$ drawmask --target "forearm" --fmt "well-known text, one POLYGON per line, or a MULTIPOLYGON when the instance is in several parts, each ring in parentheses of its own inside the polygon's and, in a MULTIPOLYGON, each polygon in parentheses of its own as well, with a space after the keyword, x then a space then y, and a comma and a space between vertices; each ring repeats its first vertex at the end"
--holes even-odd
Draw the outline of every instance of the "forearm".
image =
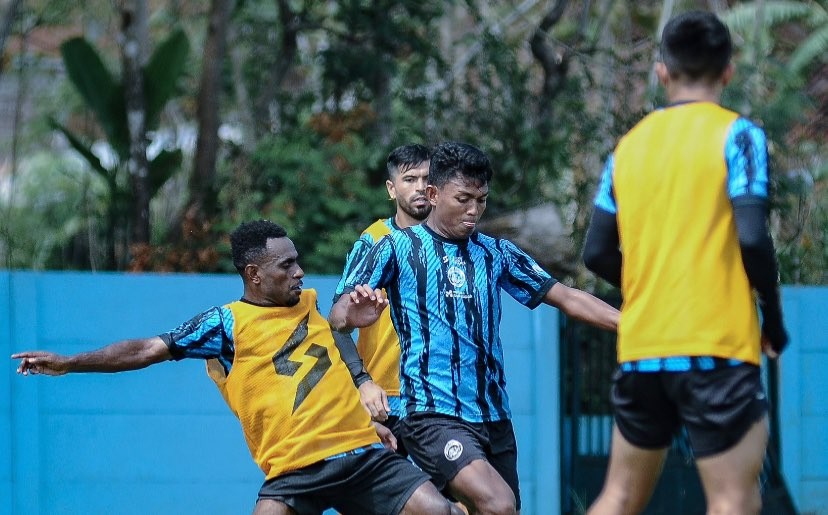
POLYGON ((372 379, 365 369, 362 359, 359 355, 352 337, 349 332, 337 331, 332 331, 335 343, 340 353, 342 359, 345 363, 356 387, 360 386, 364 383, 372 379))
POLYGON ((586 292, 557 283, 547 294, 543 301, 558 308, 568 316, 595 326, 604 330, 617 331, 619 311, 603 301, 586 292))
POLYGON ((145 339, 134 339, 118 342, 94 351, 74 355, 66 357, 66 371, 75 373, 86 372, 110 373, 140 369, 171 358, 169 351, 159 336, 145 339))
POLYGON ((329 314, 328 319, 329 324, 334 332, 349 332, 355 328, 347 324, 347 308, 349 300, 349 295, 347 293, 340 296, 336 302, 333 305, 329 314))
POLYGON ((751 286, 756 290, 763 319, 763 330, 779 350, 788 342, 784 329, 778 283, 778 271, 773 244, 767 228, 767 206, 760 202, 750 202, 750 199, 740 199, 734 206, 734 215, 744 268, 751 286))

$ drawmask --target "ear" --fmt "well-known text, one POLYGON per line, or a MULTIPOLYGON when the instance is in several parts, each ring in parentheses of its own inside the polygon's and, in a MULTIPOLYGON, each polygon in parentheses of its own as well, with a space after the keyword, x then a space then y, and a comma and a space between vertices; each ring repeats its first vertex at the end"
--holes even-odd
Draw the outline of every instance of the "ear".
POLYGON ((670 80, 670 76, 666 66, 663 62, 659 61, 655 63, 655 72, 658 79, 661 84, 666 87, 670 80))
POLYGON ((436 206, 438 195, 439 197, 439 189, 435 186, 431 184, 427 184, 425 192, 426 196, 432 206, 436 206))
POLYGON ((387 191, 389 196, 389 200, 394 200, 396 197, 395 189, 394 184, 389 178, 385 183, 387 191))
POLYGON ((735 68, 732 62, 727 64, 727 66, 723 72, 721 78, 721 82, 723 86, 727 86, 728 83, 733 79, 735 72, 735 68))
POLYGON ((258 272, 259 268, 258 265, 252 264, 246 264, 244 271, 244 276, 246 281, 252 284, 258 284, 261 282, 261 278, 258 272))

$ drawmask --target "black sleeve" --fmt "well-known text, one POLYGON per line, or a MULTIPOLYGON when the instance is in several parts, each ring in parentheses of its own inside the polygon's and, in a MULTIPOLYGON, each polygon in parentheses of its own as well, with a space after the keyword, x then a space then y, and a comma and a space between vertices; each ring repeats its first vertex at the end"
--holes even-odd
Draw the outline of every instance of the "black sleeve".
POLYGON ((596 206, 586 236, 583 253, 583 259, 586 267, 597 275, 615 286, 620 287, 621 283, 621 276, 622 256, 619 246, 619 237, 616 216, 596 206))
POLYGON ((733 199, 734 214, 743 263, 750 284, 757 291, 763 322, 762 332, 770 341, 774 351, 781 352, 788 343, 788 336, 783 325, 778 279, 778 271, 773 243, 768 230, 768 211, 767 202, 764 198, 747 195, 733 199))
POLYGON ((372 380, 371 376, 366 371, 362 360, 357 352, 356 345, 352 337, 350 332, 332 330, 333 337, 342 359, 345 363, 357 388, 366 382, 372 380))

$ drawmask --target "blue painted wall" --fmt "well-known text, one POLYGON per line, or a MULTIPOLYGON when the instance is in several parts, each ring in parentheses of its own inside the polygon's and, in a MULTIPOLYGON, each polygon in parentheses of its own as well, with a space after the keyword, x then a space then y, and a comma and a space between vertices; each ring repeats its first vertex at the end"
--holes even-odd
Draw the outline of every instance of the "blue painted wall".
MULTIPOLYGON (((145 370, 112 375, 96 374, 28 378, 16 377, 10 353, 35 347, 69 354, 96 348, 119 339, 152 335, 168 330, 206 308, 238 298, 242 289, 238 276, 1 272, 0 277, 0 488, 0 514, 47 514, 248 513, 251 509, 263 477, 249 456, 238 424, 205 373, 202 361, 165 362, 145 370)), ((825 401, 828 385, 828 292, 828 288, 788 288, 783 290, 783 303, 793 342, 781 361, 782 467, 795 500, 803 514, 828 515, 828 405, 825 401)), ((559 376, 557 311, 543 306, 532 312, 505 297, 502 330, 506 352, 506 368, 519 448, 519 467, 526 515, 557 514, 560 503, 559 376)), ((307 277, 306 286, 318 289, 321 312, 328 313, 335 277, 307 277)))
MULTIPOLYGON (((238 424, 204 371, 204 362, 190 361, 163 363, 144 370, 117 374, 81 374, 62 377, 16 377, 10 353, 37 348, 64 353, 75 353, 100 347, 118 339, 148 336, 171 329, 206 308, 240 298, 242 284, 238 276, 5 272, 0 272, 0 402, 0 500, 0 514, 118 514, 177 513, 222 514, 251 512, 263 475, 250 458, 238 424)), ((504 301, 503 337, 506 350, 506 367, 519 449, 519 463, 525 514, 555 514, 559 503, 559 441, 557 312, 545 305, 531 312, 509 298, 504 301)), ((307 277, 305 286, 318 289, 322 314, 328 313, 336 278, 307 277)))

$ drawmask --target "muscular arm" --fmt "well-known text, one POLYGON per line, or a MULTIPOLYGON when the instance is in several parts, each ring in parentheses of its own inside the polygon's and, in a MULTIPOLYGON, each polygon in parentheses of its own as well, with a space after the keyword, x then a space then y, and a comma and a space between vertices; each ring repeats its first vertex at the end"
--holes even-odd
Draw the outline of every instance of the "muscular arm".
POLYGON ((616 331, 619 317, 619 311, 606 303, 586 292, 573 288, 568 287, 560 283, 556 283, 546 294, 543 301, 548 304, 558 308, 567 315, 605 330, 616 331))
POLYGON ((621 278, 622 256, 619 245, 619 235, 615 215, 596 206, 593 214, 587 234, 583 252, 583 259, 586 267, 597 275, 615 286, 620 288, 621 278))
POLYGON ((21 359, 17 372, 24 375, 34 374, 53 375, 62 375, 68 373, 90 372, 109 373, 140 369, 159 362, 171 359, 172 355, 161 337, 156 337, 126 340, 112 344, 97 350, 68 356, 42 351, 29 351, 13 354, 11 359, 21 359))
POLYGON ((772 349, 777 353, 781 352, 788 343, 788 337, 784 328, 778 284, 778 272, 773 244, 767 228, 768 212, 766 202, 761 199, 752 199, 748 196, 733 200, 735 222, 744 266, 750 284, 757 292, 763 320, 762 330, 765 337, 769 339, 772 349))

